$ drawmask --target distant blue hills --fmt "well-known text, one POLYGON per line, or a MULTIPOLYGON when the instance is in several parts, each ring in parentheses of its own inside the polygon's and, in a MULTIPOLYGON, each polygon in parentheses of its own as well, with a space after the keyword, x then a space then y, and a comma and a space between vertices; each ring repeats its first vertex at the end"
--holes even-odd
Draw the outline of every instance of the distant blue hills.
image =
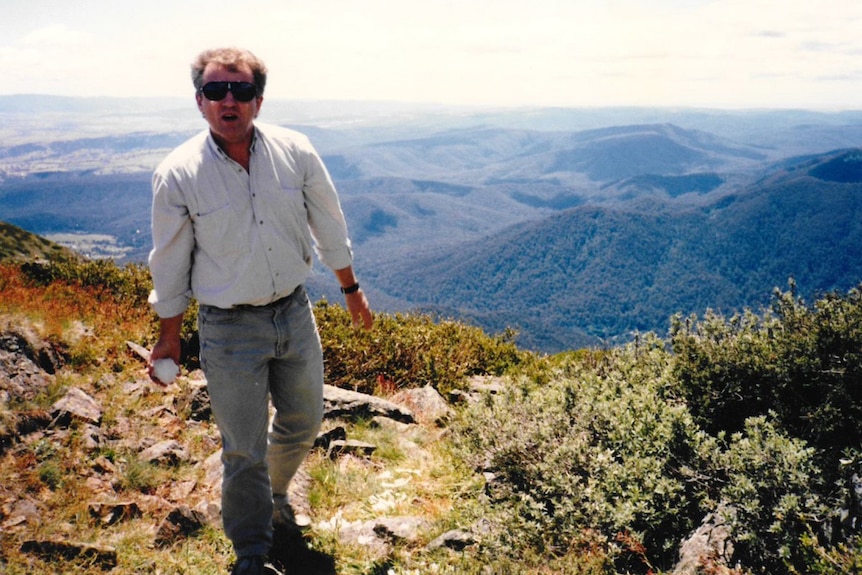
MULTIPOLYGON (((727 314, 768 304, 773 288, 784 288, 792 277, 802 297, 850 289, 862 282, 862 204, 862 114, 857 112, 668 110, 656 109, 567 110, 563 109, 470 110, 375 103, 269 103, 270 121, 305 131, 320 150, 340 191, 355 247, 358 270, 376 308, 385 311, 421 310, 476 323, 492 333, 515 327, 521 346, 549 352, 630 339, 638 331, 666 332, 671 314, 700 314, 711 308, 727 314)), ((0 219, 38 234, 106 234, 128 250, 124 260, 144 261, 149 248, 150 172, 173 146, 205 126, 184 101, 39 98, 28 114, 12 97, 0 97, 0 117, 16 130, 0 147, 0 219)), ((329 274, 319 269, 308 283, 314 296, 341 299, 329 274)))
POLYGON ((646 209, 618 206, 583 205, 539 220, 514 225, 488 237, 384 268, 376 282, 388 292, 408 295, 413 303, 444 316, 469 315, 492 331, 515 325, 521 327, 523 344, 533 348, 558 351, 576 346, 629 338, 635 331, 667 332, 671 314, 702 314, 707 308, 730 315, 747 307, 766 306, 774 288, 787 289, 791 277, 807 295, 848 290, 862 281, 862 263, 858 256, 862 242, 862 182, 858 161, 853 169, 846 162, 859 151, 825 154, 816 161, 808 160, 713 201, 679 210, 667 205, 646 209))

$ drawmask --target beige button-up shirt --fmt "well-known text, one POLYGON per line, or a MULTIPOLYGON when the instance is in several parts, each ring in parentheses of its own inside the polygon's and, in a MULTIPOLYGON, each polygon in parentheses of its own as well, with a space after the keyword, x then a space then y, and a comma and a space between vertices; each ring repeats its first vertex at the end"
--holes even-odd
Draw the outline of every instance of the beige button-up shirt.
POLYGON ((152 218, 153 248, 148 259, 154 287, 149 299, 159 317, 167 318, 182 314, 193 296, 202 304, 225 308, 241 305, 263 305, 292 293, 307 277, 312 267, 312 252, 316 251, 321 262, 334 271, 352 265, 352 253, 344 218, 335 188, 319 156, 305 136, 289 129, 256 123, 248 173, 220 149, 207 130, 187 141, 172 152, 154 172, 152 218))

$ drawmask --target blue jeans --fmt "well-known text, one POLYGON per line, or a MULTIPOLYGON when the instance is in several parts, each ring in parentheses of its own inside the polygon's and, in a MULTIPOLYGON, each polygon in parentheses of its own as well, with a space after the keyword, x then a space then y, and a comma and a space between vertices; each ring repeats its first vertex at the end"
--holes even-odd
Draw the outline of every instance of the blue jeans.
POLYGON ((237 556, 266 555, 272 544, 273 496, 285 496, 289 483, 311 447, 320 428, 323 414, 323 361, 321 345, 310 303, 304 288, 300 287, 291 295, 267 306, 242 306, 228 310, 201 305, 199 313, 200 359, 206 376, 213 413, 222 438, 224 475, 222 486, 222 511, 225 533, 232 542, 237 556), (275 408, 271 430, 269 424, 269 398, 275 408))

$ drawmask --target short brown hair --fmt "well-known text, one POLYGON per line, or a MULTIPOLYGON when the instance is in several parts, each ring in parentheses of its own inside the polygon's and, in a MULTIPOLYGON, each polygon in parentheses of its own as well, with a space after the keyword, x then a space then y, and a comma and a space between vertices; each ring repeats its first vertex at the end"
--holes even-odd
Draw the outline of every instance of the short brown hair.
POLYGON ((203 83, 203 73, 208 64, 213 63, 226 67, 229 71, 235 71, 243 64, 248 65, 251 69, 258 92, 258 97, 263 96, 267 75, 267 68, 261 60, 248 50, 230 47, 226 48, 209 49, 200 53, 192 63, 191 68, 191 76, 195 89, 199 90, 203 83))

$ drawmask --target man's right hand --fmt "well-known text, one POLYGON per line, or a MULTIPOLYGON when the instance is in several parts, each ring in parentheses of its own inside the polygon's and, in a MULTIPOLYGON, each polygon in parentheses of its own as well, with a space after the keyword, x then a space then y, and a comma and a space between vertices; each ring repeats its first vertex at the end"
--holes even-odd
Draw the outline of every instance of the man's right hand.
POLYGON ((179 366, 180 361, 181 349, 180 335, 182 327, 183 315, 179 315, 171 318, 162 318, 160 321, 160 334, 159 339, 153 347, 151 351, 148 363, 148 374, 152 381, 160 385, 165 385, 165 383, 159 380, 154 373, 154 361, 161 359, 170 359, 179 366))

